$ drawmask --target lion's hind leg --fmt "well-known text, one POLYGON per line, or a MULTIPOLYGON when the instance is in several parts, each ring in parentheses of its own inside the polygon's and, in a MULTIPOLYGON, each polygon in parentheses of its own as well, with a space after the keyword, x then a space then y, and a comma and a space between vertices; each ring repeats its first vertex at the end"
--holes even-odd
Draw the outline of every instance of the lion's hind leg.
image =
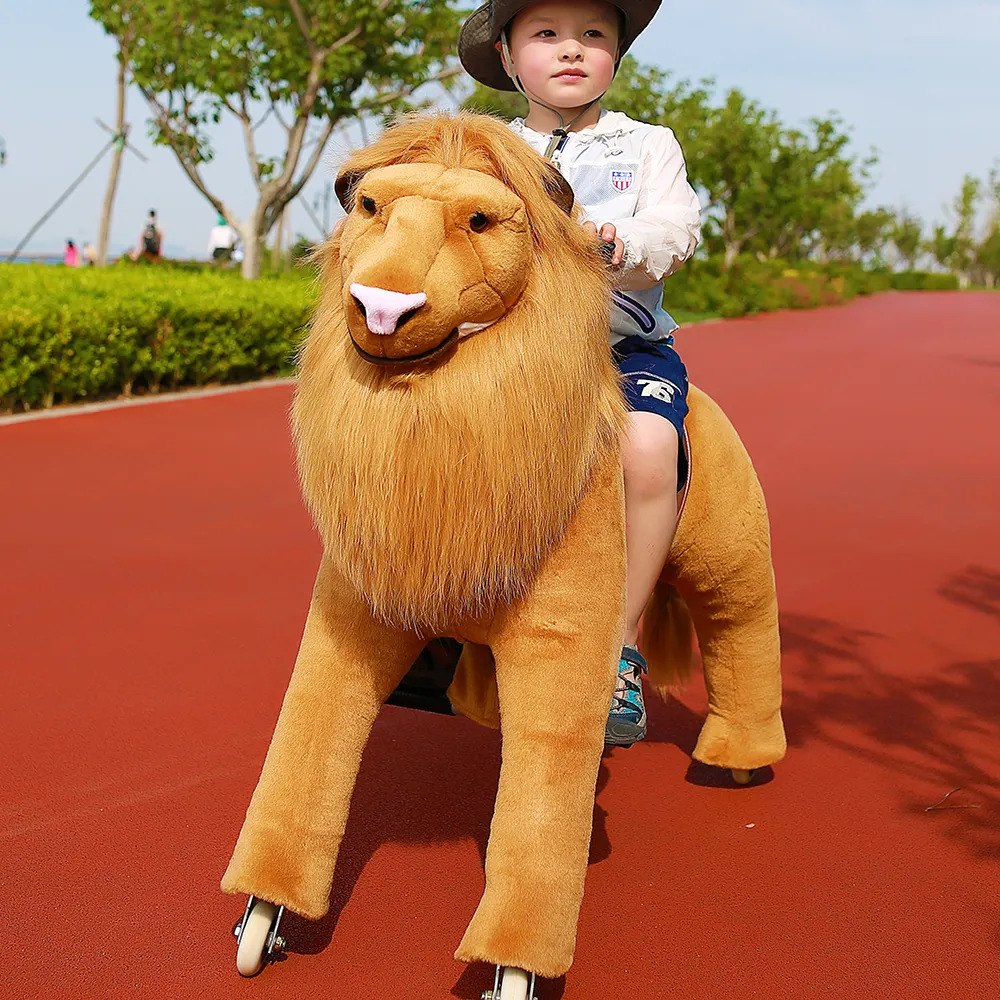
POLYGON ((693 754, 696 760, 719 767, 748 771, 781 761, 785 753, 786 741, 781 715, 780 647, 776 604, 764 593, 756 607, 742 608, 736 617, 721 613, 706 594, 688 594, 697 629, 709 702, 709 711, 693 754))
POLYGON ((716 403, 692 385, 690 393, 689 431, 693 456, 690 488, 666 572, 690 613, 698 639, 709 700, 709 712, 694 753, 697 761, 743 772, 774 763, 783 757, 786 744, 781 715, 780 649, 777 600, 771 557, 769 524, 763 492, 750 458, 731 423, 716 403))

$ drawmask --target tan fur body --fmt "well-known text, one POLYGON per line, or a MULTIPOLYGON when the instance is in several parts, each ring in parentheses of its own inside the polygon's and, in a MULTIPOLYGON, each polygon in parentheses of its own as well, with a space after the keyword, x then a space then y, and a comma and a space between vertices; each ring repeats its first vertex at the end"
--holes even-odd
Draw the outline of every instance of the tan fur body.
MULTIPOLYGON (((524 144, 493 119, 464 115, 410 120, 352 158, 337 185, 350 214, 325 253, 323 296, 304 352, 293 420, 304 494, 322 535, 325 551, 296 664, 263 770, 223 884, 225 891, 251 893, 316 919, 324 915, 361 755, 379 710, 430 636, 449 635, 468 643, 449 695, 457 710, 503 731, 503 762, 486 863, 486 890, 456 955, 557 977, 571 965, 587 860, 596 780, 624 625, 624 509, 618 439, 625 413, 608 345, 609 282, 595 250, 571 213, 565 182, 524 144), (352 289, 360 286, 427 300, 385 333, 352 289), (486 327, 460 337, 462 323, 486 327)), ((668 582, 685 597, 701 640, 712 701, 704 759, 738 768, 777 761, 780 691, 766 517, 752 465, 720 410, 696 391, 692 407, 694 478, 661 595, 651 603, 646 628, 660 685, 670 682, 668 659, 691 661, 683 607, 668 582), (718 449, 705 445, 706 462, 730 462, 731 470, 701 470, 701 440, 719 433, 718 449), (719 509, 707 500, 716 489, 725 494, 719 509)))

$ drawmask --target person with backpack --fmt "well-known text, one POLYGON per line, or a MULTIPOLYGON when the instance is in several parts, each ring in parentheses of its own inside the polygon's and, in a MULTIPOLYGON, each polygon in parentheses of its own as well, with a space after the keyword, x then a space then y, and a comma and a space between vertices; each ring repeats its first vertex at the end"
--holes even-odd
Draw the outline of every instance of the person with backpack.
POLYGON ((132 255, 133 260, 145 259, 152 262, 159 261, 162 255, 161 250, 163 242, 163 232, 157 223, 157 212, 151 208, 132 255))

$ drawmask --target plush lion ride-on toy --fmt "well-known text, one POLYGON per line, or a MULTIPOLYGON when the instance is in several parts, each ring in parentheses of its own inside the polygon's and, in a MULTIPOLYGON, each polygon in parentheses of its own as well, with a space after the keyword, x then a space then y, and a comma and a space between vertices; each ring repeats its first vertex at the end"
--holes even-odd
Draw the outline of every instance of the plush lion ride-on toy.
MULTIPOLYGON (((502 1000, 530 991, 529 976, 560 977, 571 966, 588 857, 595 789, 623 634, 625 562, 623 484, 618 445, 625 410, 609 346, 610 282, 603 259, 573 213, 573 194, 559 172, 495 119, 463 114, 409 119, 351 158, 336 183, 348 216, 325 249, 322 296, 302 357, 293 418, 302 487, 325 546, 299 652, 266 760, 222 887, 252 897, 237 928, 239 971, 253 975, 276 946, 283 907, 315 920, 324 916, 363 749, 379 711, 431 638, 448 636, 467 644, 447 696, 457 711, 502 731, 502 766, 486 861, 486 890, 455 956, 496 964, 502 1000)), ((692 472, 673 548, 644 620, 643 645, 653 685, 663 693, 691 666, 691 622, 698 636, 711 706, 693 756, 739 776, 780 759, 786 747, 781 719, 777 613, 764 500, 748 455, 720 407, 692 386, 686 427, 692 472)))

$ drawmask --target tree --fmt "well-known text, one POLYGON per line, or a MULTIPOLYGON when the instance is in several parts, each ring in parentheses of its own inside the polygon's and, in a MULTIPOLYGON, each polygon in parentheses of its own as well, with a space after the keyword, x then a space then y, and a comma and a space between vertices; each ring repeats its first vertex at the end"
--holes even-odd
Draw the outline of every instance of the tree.
MULTIPOLYGON (((411 105, 416 91, 430 82, 450 80, 459 72, 450 56, 454 49, 460 15, 442 0, 260 0, 252 6, 230 0, 134 0, 130 8, 138 42, 129 49, 129 70, 152 111, 151 134, 155 142, 169 147, 197 190, 240 233, 244 248, 243 277, 259 276, 261 245, 286 206, 297 196, 318 165, 334 128, 365 116, 382 117, 411 105), (250 172, 257 190, 257 202, 247 218, 242 220, 218 193, 209 190, 200 167, 214 157, 209 129, 228 113, 241 125, 250 172), (284 129, 283 149, 277 157, 264 156, 257 146, 257 128, 270 116, 284 129)), ((93 14, 111 34, 121 29, 116 18, 106 15, 102 3, 93 14)))
POLYGON ((691 173, 705 193, 706 239, 724 253, 724 265, 729 268, 739 253, 749 251, 762 256, 796 259, 820 252, 826 255, 847 256, 856 236, 855 212, 864 194, 864 185, 873 156, 859 164, 847 151, 850 140, 839 119, 812 119, 807 130, 785 128, 774 113, 747 99, 739 90, 731 90, 722 105, 709 114, 702 137, 694 145, 691 173))
POLYGON ((116 95, 115 141, 109 178, 101 213, 97 251, 97 266, 106 266, 113 207, 120 174, 121 163, 125 150, 128 130, 125 120, 125 114, 128 67, 136 39, 136 28, 130 0, 91 0, 90 16, 98 20, 117 41, 116 61, 118 65, 116 95))
POLYGON ((855 219, 854 230, 854 242, 863 261, 868 256, 877 267, 885 267, 885 251, 891 241, 897 217, 890 209, 880 207, 857 214, 855 219))
POLYGON ((766 219, 761 207, 767 198, 776 151, 782 130, 775 114, 767 111, 734 88, 727 95, 723 104, 708 113, 701 142, 693 149, 686 151, 690 173, 704 193, 702 211, 710 217, 705 229, 707 239, 717 244, 724 254, 726 269, 730 267, 746 244, 757 237, 766 219))
POLYGON ((917 261, 923 249, 923 224, 919 217, 912 216, 904 208, 896 216, 891 227, 890 238, 898 256, 905 264, 907 270, 915 270, 917 261))
POLYGON ((939 265, 946 270, 950 270, 954 262, 956 243, 954 236, 949 236, 943 225, 936 225, 932 234, 924 247, 934 258, 939 265))
POLYGON ((991 170, 987 183, 987 194, 991 203, 983 237, 975 251, 974 267, 976 280, 989 287, 996 287, 1000 282, 1000 161, 996 162, 991 170))
POLYGON ((887 222, 884 208, 858 216, 857 211, 863 198, 871 167, 876 161, 874 152, 860 162, 849 152, 850 136, 840 118, 811 118, 808 131, 785 129, 774 175, 769 243, 771 256, 803 258, 811 255, 853 257, 856 253, 881 255, 885 243, 884 232, 887 222))
POLYGON ((971 272, 975 255, 975 221, 977 206, 980 199, 981 181, 967 174, 963 179, 960 191, 953 204, 953 209, 956 216, 956 225, 954 233, 953 266, 958 273, 962 285, 967 286, 971 280, 971 272))
POLYGON ((977 249, 976 260, 977 271, 983 284, 992 288, 1000 284, 1000 227, 994 226, 987 234, 977 249))

